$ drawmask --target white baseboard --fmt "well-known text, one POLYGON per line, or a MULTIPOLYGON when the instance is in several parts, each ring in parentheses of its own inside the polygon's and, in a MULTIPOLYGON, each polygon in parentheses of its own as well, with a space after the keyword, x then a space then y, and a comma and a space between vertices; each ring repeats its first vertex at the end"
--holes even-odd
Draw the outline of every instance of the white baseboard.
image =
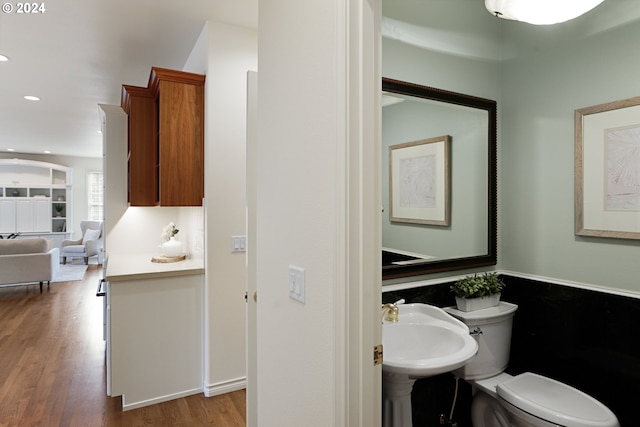
POLYGON ((151 399, 130 403, 126 403, 126 397, 124 394, 122 397, 122 401, 123 411, 126 411, 143 407, 164 402, 188 396, 200 393, 202 393, 203 389, 197 388, 199 389, 186 390, 181 392, 175 393, 169 395, 161 396, 151 399))
POLYGON ((168 401, 196 394, 204 392, 205 397, 210 397, 220 395, 239 390, 245 389, 247 384, 245 377, 235 379, 205 386, 204 390, 199 388, 171 394, 141 401, 131 403, 127 403, 125 394, 122 397, 122 401, 123 411, 126 411, 143 407, 168 401))
POLYGON ((204 386, 204 393, 206 397, 210 397, 244 389, 246 388, 247 384, 246 377, 243 377, 231 380, 230 380, 204 386))

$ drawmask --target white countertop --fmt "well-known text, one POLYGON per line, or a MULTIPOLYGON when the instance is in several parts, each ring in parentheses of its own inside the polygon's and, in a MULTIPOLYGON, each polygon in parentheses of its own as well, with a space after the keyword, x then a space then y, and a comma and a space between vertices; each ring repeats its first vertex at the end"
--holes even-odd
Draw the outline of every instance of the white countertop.
POLYGON ((109 254, 106 271, 106 280, 110 282, 167 277, 171 277, 189 275, 204 274, 204 263, 203 259, 194 259, 188 258, 182 261, 166 263, 151 262, 151 258, 160 254, 148 254, 109 254))

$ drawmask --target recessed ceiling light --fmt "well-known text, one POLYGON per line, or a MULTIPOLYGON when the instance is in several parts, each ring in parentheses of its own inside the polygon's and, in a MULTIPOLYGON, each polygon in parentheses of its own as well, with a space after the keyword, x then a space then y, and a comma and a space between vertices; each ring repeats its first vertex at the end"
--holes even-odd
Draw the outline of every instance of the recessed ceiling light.
POLYGON ((2 54, 0 54, 0 62, 5 62, 9 60, 10 59, 6 56, 2 54))
POLYGON ((44 150, 45 155, 46 154, 50 154, 52 152, 48 150, 44 150))
POLYGON ((24 99, 31 101, 40 101, 40 98, 36 96, 26 95, 28 96, 24 96, 24 99))
POLYGON ((16 150, 12 148, 8 148, 7 151, 12 152, 16 150))

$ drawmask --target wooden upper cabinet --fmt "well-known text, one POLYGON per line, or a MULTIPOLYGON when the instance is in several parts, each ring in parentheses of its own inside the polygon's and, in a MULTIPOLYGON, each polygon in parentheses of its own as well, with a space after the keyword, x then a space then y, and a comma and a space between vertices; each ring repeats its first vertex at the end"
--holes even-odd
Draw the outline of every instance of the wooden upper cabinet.
POLYGON ((128 115, 128 199, 131 206, 154 206, 158 204, 159 199, 157 167, 158 163, 157 118, 157 111, 155 98, 149 88, 123 85, 122 90, 122 107, 128 115))
POLYGON ((153 67, 151 71, 148 87, 144 88, 128 86, 123 86, 123 107, 129 115, 129 198, 131 206, 201 206, 204 193, 204 75, 153 67))

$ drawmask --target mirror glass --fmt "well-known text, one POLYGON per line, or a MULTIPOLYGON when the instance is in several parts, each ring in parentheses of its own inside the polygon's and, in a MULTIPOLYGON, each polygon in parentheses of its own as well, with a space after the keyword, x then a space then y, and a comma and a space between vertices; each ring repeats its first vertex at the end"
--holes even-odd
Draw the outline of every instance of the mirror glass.
POLYGON ((383 279, 411 276, 495 264, 497 250, 496 225, 496 102, 490 100, 390 79, 382 78, 382 187, 383 191, 382 238, 382 270, 383 279), (432 215, 438 216, 436 207, 447 204, 447 221, 430 221, 432 215), (437 147, 444 147, 443 137, 447 137, 448 147, 439 151, 437 147))

